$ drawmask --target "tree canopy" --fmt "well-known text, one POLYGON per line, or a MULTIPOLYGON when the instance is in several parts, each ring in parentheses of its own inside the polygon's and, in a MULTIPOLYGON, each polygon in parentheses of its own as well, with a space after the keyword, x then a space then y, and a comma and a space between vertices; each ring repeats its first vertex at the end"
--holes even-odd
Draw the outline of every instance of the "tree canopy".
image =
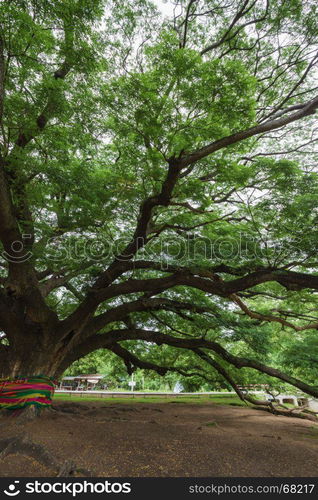
POLYGON ((317 397, 316 366, 318 359, 317 264, 317 118, 318 6, 313 0, 176 0, 168 5, 171 16, 150 1, 14 0, 0 4, 0 237, 2 248, 0 280, 0 359, 2 376, 42 373, 59 377, 74 361, 103 347, 124 361, 129 373, 137 367, 164 375, 168 371, 209 381, 222 381, 236 389, 251 374, 254 381, 268 381, 270 376, 317 397))

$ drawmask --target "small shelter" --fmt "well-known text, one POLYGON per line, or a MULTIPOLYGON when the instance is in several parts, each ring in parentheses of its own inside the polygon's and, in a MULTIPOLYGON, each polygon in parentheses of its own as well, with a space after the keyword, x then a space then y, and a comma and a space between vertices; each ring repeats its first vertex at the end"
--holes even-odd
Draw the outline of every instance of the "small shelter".
POLYGON ((60 389, 71 390, 94 390, 97 385, 105 376, 101 374, 84 374, 86 375, 70 376, 63 377, 63 378, 60 384, 60 389))

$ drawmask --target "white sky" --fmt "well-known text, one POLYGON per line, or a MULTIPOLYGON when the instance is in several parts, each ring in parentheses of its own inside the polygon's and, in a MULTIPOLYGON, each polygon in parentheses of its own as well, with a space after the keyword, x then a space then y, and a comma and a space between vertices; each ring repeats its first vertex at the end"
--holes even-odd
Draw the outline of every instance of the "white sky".
POLYGON ((158 0, 152 0, 155 5, 161 10, 163 14, 169 16, 173 15, 174 5, 168 1, 158 0))

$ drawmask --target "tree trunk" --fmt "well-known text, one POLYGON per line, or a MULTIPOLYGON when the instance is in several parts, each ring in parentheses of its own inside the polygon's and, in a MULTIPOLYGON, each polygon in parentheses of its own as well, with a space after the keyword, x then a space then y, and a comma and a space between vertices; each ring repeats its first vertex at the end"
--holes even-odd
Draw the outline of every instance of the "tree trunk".
POLYGON ((50 377, 55 377, 56 367, 56 352, 55 348, 54 351, 50 345, 44 346, 40 344, 32 346, 27 346, 24 344, 17 349, 11 349, 8 353, 5 361, 0 368, 0 374, 1 378, 9 378, 11 379, 20 376, 44 375, 50 377))
POLYGON ((58 352, 56 345, 54 346, 53 341, 54 337, 49 341, 44 342, 43 335, 36 338, 32 335, 24 335, 23 339, 7 348, 2 349, 0 360, 0 381, 0 408, 5 415, 17 413, 21 421, 21 413, 23 413, 23 420, 36 417, 42 413, 45 409, 50 408, 54 391, 54 380, 57 374, 57 368, 62 358, 62 351, 58 352))

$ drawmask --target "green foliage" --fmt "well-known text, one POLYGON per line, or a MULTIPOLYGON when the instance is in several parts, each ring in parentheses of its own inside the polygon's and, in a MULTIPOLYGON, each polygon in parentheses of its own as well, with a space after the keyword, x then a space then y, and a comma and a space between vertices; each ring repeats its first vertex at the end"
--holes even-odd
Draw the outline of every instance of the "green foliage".
POLYGON ((177 156, 182 151, 188 150, 226 135, 232 130, 236 130, 252 123, 254 118, 254 100, 255 80, 239 60, 222 61, 218 60, 204 61, 196 51, 180 48, 171 52, 171 38, 168 33, 163 33, 161 43, 148 49, 146 62, 148 70, 146 73, 131 73, 105 85, 104 90, 104 104, 109 110, 106 125, 113 136, 121 138, 120 147, 125 149, 130 154, 142 154, 141 158, 151 160, 153 165, 155 176, 157 171, 154 167, 160 164, 161 157, 177 156), (231 112, 235 104, 238 111, 235 115, 231 112), (136 151, 137 144, 141 147, 136 151), (150 150, 145 152, 145 146, 150 150), (123 137, 127 137, 124 144, 123 137))

